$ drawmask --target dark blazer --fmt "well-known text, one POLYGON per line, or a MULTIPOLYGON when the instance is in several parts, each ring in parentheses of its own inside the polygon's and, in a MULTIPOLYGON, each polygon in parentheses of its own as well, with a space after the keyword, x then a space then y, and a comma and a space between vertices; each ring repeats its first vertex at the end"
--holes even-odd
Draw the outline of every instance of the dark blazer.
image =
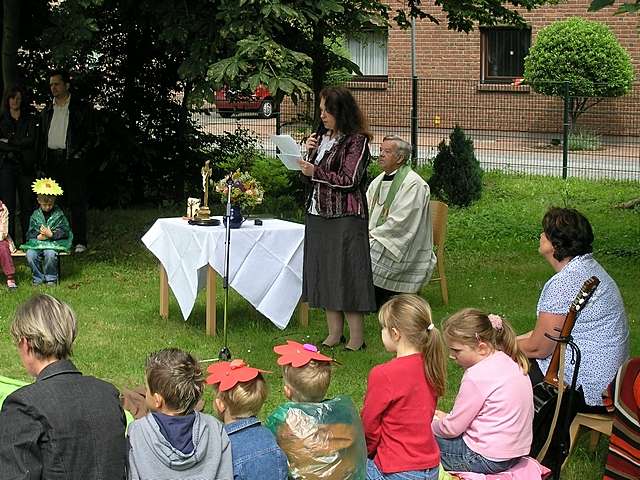
POLYGON ((117 390, 113 385, 90 376, 83 376, 69 360, 59 360, 42 370, 34 383, 21 388, 7 397, 0 412, 0 478, 4 480, 120 480, 126 477, 125 417, 120 405, 117 390))
MULTIPOLYGON (((368 139, 364 134, 355 133, 348 135, 341 135, 333 146, 323 157, 316 166, 311 180, 313 188, 307 199, 306 208, 308 212, 313 196, 316 202, 316 208, 319 215, 325 218, 331 218, 347 216, 356 216, 367 219, 368 211, 366 196, 367 180, 367 170, 370 159, 368 139)), ((317 149, 308 161, 314 163, 317 155, 317 149)))
MULTIPOLYGON (((66 136, 66 158, 68 162, 81 161, 94 145, 95 141, 95 137, 93 111, 89 105, 74 95, 71 95, 69 106, 69 121, 66 136)), ((41 157, 46 166, 47 161, 47 153, 48 135, 51 122, 53 115, 53 102, 49 102, 45 108, 41 113, 41 128, 39 136, 39 149, 41 157)))

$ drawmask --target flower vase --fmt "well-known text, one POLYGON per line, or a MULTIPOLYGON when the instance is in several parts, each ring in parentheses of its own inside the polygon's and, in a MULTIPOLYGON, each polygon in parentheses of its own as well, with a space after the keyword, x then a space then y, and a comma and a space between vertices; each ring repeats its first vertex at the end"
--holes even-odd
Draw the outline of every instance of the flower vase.
MULTIPOLYGON (((242 216, 241 209, 239 205, 231 205, 229 228, 232 229, 239 229, 243 223, 244 219, 242 216)), ((226 215, 222 220, 226 227, 227 219, 226 215)))

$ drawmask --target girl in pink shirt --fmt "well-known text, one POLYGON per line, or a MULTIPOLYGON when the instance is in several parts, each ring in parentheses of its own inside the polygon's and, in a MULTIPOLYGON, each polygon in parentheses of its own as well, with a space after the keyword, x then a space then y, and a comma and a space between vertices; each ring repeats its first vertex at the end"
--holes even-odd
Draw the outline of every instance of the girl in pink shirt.
POLYGON ((514 466, 521 457, 528 455, 532 441, 533 399, 532 387, 527 375, 528 363, 526 356, 518 349, 516 335, 511 326, 497 315, 489 315, 479 310, 467 308, 458 312, 445 321, 443 329, 452 359, 465 370, 454 406, 449 414, 437 410, 432 425, 441 453, 441 463, 446 470, 488 474, 501 472, 514 466))
POLYGON ((431 429, 431 425, 438 397, 444 393, 446 374, 446 349, 440 333, 433 323, 430 308, 426 301, 415 295, 402 294, 392 298, 382 306, 379 312, 379 322, 382 328, 381 337, 386 350, 395 354, 395 359, 375 367, 369 373, 367 389, 361 414, 364 428, 368 453, 367 480, 392 480, 410 478, 418 480, 434 480, 438 478, 438 468, 440 460, 439 449, 431 429))

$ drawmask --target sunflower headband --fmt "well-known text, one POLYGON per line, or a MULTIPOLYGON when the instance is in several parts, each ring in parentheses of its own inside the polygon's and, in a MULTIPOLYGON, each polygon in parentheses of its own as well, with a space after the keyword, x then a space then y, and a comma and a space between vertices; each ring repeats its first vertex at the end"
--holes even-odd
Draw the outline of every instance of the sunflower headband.
POLYGON ((32 191, 39 195, 43 195, 58 196, 63 194, 63 191, 59 184, 54 180, 50 178, 41 178, 34 181, 32 185, 32 191))

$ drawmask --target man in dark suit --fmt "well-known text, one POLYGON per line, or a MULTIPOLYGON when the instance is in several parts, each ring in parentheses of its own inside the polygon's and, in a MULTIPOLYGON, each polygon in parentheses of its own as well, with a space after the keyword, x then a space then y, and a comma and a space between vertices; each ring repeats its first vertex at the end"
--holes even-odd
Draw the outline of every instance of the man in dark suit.
POLYGON ((41 114, 40 151, 45 174, 59 181, 65 193, 70 211, 71 225, 74 236, 76 253, 85 252, 87 244, 87 182, 89 170, 88 155, 95 142, 92 108, 75 95, 70 94, 70 78, 67 72, 60 70, 53 70, 50 75, 50 85, 53 101, 45 107, 41 114))
POLYGON ((16 345, 21 360, 28 373, 36 378, 35 383, 20 388, 7 397, 0 412, 0 477, 8 479, 51 480, 123 480, 126 475, 125 417, 119 401, 119 393, 113 385, 90 376, 83 376, 69 359, 76 334, 76 318, 69 306, 48 295, 37 295, 18 307, 11 329, 11 335, 16 345))

